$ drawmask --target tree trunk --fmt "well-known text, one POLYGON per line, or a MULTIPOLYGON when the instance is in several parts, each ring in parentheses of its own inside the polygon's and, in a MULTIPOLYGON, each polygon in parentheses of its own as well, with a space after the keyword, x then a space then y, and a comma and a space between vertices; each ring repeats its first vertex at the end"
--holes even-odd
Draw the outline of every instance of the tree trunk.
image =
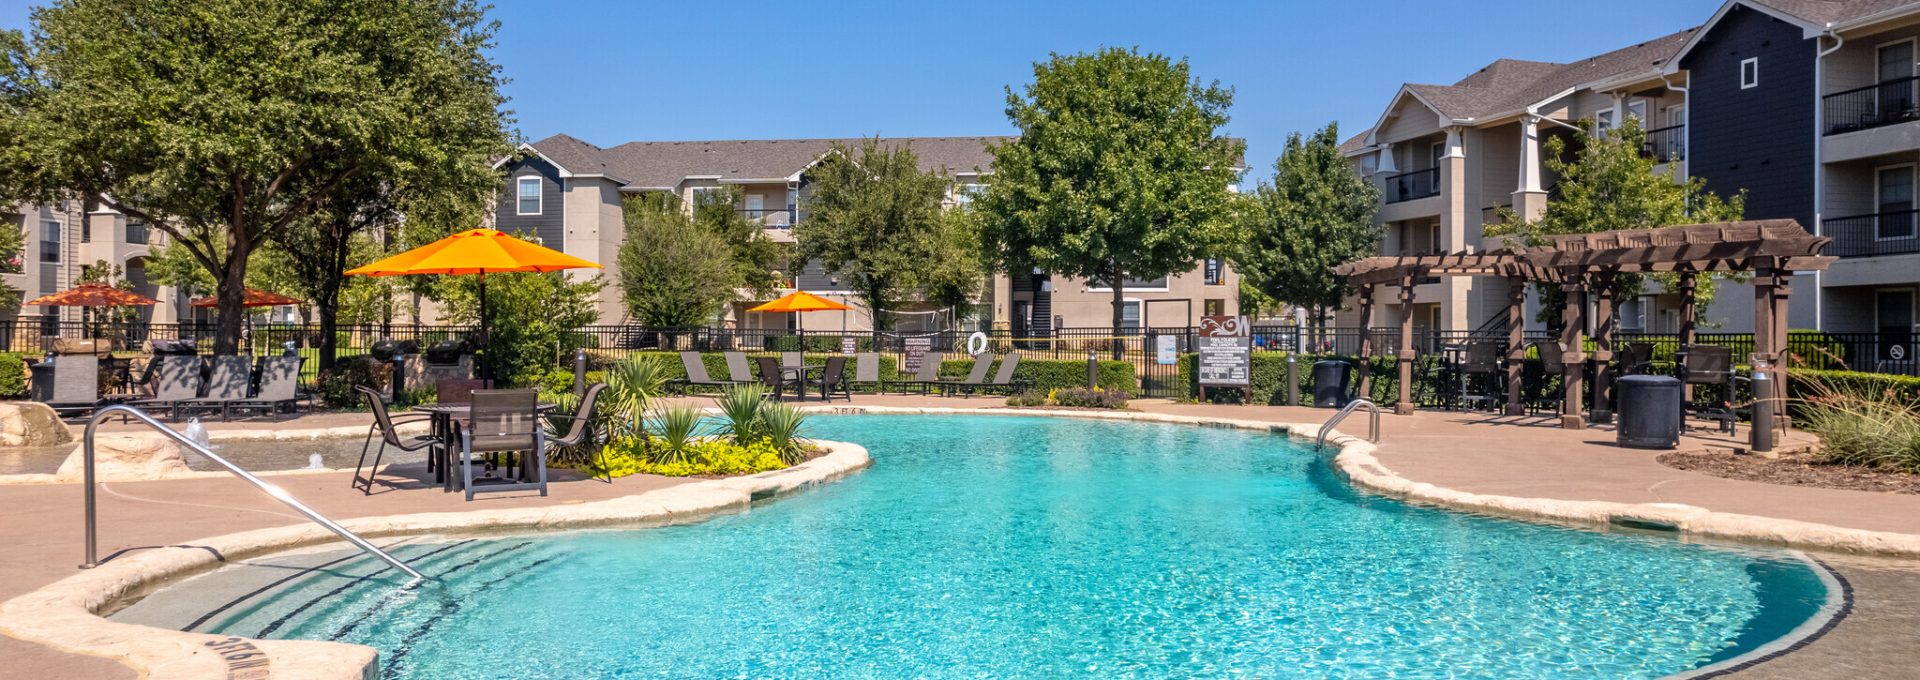
POLYGON ((245 276, 251 247, 242 229, 237 225, 230 225, 227 241, 228 250, 223 270, 219 272, 216 292, 218 317, 215 329, 214 355, 238 355, 244 319, 245 276))
POLYGON ((1124 321, 1124 298, 1123 281, 1124 277, 1120 268, 1115 267, 1111 276, 1112 304, 1112 345, 1111 354, 1113 360, 1123 360, 1123 340, 1121 339, 1124 321))

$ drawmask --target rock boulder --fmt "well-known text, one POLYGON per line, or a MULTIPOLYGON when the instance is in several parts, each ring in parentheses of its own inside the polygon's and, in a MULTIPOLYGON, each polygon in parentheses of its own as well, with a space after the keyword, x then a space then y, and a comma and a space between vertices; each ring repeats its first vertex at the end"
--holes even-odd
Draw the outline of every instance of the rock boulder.
MULTIPOLYGON (((175 442, 158 434, 137 433, 99 435, 96 439, 95 463, 96 481, 141 481, 163 479, 190 472, 180 448, 175 442)), ((77 447, 56 472, 56 479, 63 481, 83 481, 84 447, 77 447)))
POLYGON ((0 447, 30 447, 51 446, 68 443, 74 440, 72 433, 51 408, 41 403, 20 401, 16 402, 0 402, 0 447))

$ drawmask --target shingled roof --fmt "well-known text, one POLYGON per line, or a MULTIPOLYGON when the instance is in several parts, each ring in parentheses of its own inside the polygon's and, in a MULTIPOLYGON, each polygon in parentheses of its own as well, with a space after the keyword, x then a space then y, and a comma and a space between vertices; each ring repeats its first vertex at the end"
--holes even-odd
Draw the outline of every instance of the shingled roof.
MULTIPOLYGON (((532 143, 536 150, 575 175, 605 175, 626 185, 647 188, 668 188, 677 186, 688 177, 716 177, 723 181, 781 180, 807 168, 836 144, 855 148, 865 141, 859 138, 824 139, 631 142, 608 148, 601 148, 563 133, 532 143)), ((955 174, 982 172, 992 164, 987 145, 1010 138, 1005 137, 907 137, 879 139, 884 146, 907 146, 917 154, 923 169, 942 169, 955 174)))
POLYGON ((1445 116, 1458 120, 1472 120, 1515 112, 1570 88, 1603 80, 1638 74, 1656 74, 1697 29, 1691 28, 1568 64, 1503 59, 1498 60, 1452 85, 1407 84, 1407 88, 1445 116))
POLYGON ((1867 17, 1899 7, 1916 4, 1915 0, 1742 0, 1746 3, 1763 6, 1798 17, 1814 25, 1838 24, 1867 17))

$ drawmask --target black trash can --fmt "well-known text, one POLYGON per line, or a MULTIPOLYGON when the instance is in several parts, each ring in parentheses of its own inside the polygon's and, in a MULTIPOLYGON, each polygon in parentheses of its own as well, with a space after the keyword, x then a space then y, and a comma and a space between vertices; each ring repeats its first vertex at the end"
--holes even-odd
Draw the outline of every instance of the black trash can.
POLYGON ((1344 361, 1334 360, 1323 360, 1313 364, 1313 398, 1315 407, 1324 408, 1342 408, 1348 403, 1350 364, 1344 361))
POLYGON ((1623 447, 1657 449, 1671 449, 1676 447, 1682 427, 1682 382, 1670 376, 1633 375, 1620 378, 1616 383, 1618 414, 1617 444, 1623 447))

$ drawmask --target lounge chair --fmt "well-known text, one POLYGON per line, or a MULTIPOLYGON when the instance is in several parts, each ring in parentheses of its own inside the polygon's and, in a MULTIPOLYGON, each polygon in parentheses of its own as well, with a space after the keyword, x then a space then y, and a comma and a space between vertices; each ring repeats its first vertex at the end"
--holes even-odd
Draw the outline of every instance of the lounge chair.
POLYGON ((902 381, 903 384, 920 386, 922 394, 926 394, 931 388, 942 383, 939 377, 939 372, 944 361, 944 354, 939 352, 928 352, 923 355, 921 363, 911 380, 902 381))
MULTIPOLYGON (((385 450, 390 446, 403 451, 415 451, 440 443, 437 437, 426 435, 407 437, 400 435, 396 428, 397 420, 388 414, 385 402, 381 394, 365 386, 354 386, 367 401, 374 417, 352 480, 352 488, 363 490, 369 496, 385 450), (372 468, 364 466, 375 432, 380 433, 381 441, 380 447, 375 453, 372 468), (361 473, 363 468, 368 471, 363 480, 361 473)), ((420 420, 422 417, 412 417, 411 420, 420 420)))
POLYGON ((227 402, 245 400, 248 396, 251 379, 250 363, 246 357, 238 355, 213 356, 211 370, 202 395, 198 398, 174 402, 171 406, 173 420, 178 420, 183 414, 203 409, 218 409, 223 411, 227 402))
POLYGON ((707 372, 702 353, 694 351, 681 351, 679 355, 687 377, 683 380, 674 381, 681 386, 684 393, 694 387, 725 387, 739 383, 729 380, 716 380, 711 378, 707 372))
POLYGON ((232 411, 260 410, 263 415, 272 415, 284 405, 291 409, 297 398, 297 386, 302 359, 295 357, 271 357, 261 360, 258 373, 259 386, 252 397, 224 402, 222 414, 223 420, 231 419, 232 411))
POLYGON ((545 452, 545 436, 537 410, 538 391, 529 389, 514 390, 478 390, 474 392, 469 419, 460 434, 461 447, 462 487, 469 502, 478 491, 508 491, 537 489, 542 497, 547 495, 545 452), (475 453, 524 452, 521 465, 523 476, 529 470, 537 470, 533 480, 524 482, 508 477, 474 477, 475 453))
MULTIPOLYGON (((567 419, 569 424, 567 431, 563 434, 556 436, 549 434, 547 441, 550 446, 571 447, 587 442, 592 435, 589 429, 592 423, 592 416, 601 393, 608 386, 604 383, 595 383, 587 388, 581 399, 575 413, 569 416, 552 416, 548 420, 567 419)), ((604 456, 605 445, 596 445, 592 447, 592 457, 599 463, 602 470, 608 472, 607 481, 611 483, 612 477, 604 456)))
POLYGON ((201 356, 172 355, 157 357, 147 371, 147 381, 152 382, 153 397, 129 401, 128 405, 147 410, 163 408, 171 410, 174 405, 198 398, 204 382, 201 356))
POLYGON ((845 373, 846 356, 836 355, 827 358, 819 380, 819 385, 823 400, 831 400, 833 392, 837 389, 850 401, 851 393, 845 373))
POLYGON ((757 382, 754 376, 744 352, 734 351, 723 352, 731 382, 738 384, 747 384, 757 382))
POLYGON ((790 351, 781 353, 781 366, 784 368, 800 368, 805 365, 804 352, 790 351))
POLYGON ((993 355, 983 352, 973 356, 973 365, 968 374, 964 378, 956 380, 940 380, 938 384, 943 395, 951 394, 962 389, 966 389, 970 393, 984 384, 989 370, 993 363, 993 355))
POLYGON ((1021 355, 1016 352, 1012 352, 1001 356, 999 365, 995 372, 993 377, 986 387, 1003 390, 1010 395, 1025 387, 1027 381, 1015 378, 1015 372, 1021 360, 1021 355))
POLYGON ((853 383, 873 385, 876 392, 883 392, 885 386, 880 374, 878 352, 863 352, 855 355, 855 367, 853 383))
POLYGON ((42 397, 42 401, 63 417, 71 414, 76 415, 92 411, 102 403, 99 380, 100 360, 96 355, 63 355, 53 358, 52 376, 50 388, 44 391, 36 390, 42 397))

